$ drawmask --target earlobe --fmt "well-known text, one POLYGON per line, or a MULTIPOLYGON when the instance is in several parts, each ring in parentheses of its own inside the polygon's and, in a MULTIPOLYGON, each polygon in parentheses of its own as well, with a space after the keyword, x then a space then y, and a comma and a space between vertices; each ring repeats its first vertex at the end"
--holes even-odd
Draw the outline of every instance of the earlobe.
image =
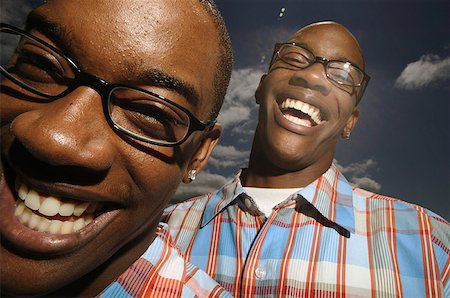
POLYGON ((265 74, 261 76, 259 84, 255 92, 255 97, 257 105, 258 104, 260 104, 260 99, 262 95, 261 92, 263 91, 260 89, 264 87, 262 87, 263 85, 263 81, 264 81, 266 76, 268 75, 266 74, 265 74))
POLYGON ((344 129, 341 134, 341 137, 344 139, 349 139, 352 131, 356 125, 357 122, 359 118, 359 110, 355 107, 352 113, 347 121, 346 125, 344 129))
POLYGON ((213 151, 219 140, 222 130, 222 126, 217 123, 207 131, 204 132, 203 138, 192 158, 187 168, 183 178, 183 183, 189 183, 195 179, 195 176, 199 174, 201 170, 205 167, 213 151))

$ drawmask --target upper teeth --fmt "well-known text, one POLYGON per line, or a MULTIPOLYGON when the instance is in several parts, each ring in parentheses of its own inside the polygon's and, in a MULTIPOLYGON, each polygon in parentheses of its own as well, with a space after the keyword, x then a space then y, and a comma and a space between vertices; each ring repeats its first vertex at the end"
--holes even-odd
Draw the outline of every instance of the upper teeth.
POLYGON ((291 108, 300 111, 305 114, 306 114, 313 120, 315 124, 320 124, 322 121, 319 109, 313 106, 299 100, 293 99, 288 98, 282 102, 281 107, 282 109, 291 108))
POLYGON ((90 223, 93 219, 92 213, 98 208, 97 203, 82 202, 76 202, 69 200, 62 200, 58 198, 50 196, 44 197, 38 194, 35 190, 28 188, 28 186, 18 181, 16 183, 16 188, 19 198, 24 202, 16 202, 15 214, 23 224, 33 229, 45 232, 49 232, 55 234, 65 234, 77 231, 90 223), (48 219, 44 216, 52 217, 58 214, 68 218, 64 221, 53 219, 48 219))

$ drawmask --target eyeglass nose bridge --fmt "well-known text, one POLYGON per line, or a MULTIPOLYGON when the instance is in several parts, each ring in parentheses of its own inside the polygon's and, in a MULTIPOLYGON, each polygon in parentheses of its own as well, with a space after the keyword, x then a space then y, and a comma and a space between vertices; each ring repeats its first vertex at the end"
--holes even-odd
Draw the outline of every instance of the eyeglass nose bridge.
POLYGON ((78 87, 80 86, 84 86, 89 87, 93 89, 99 93, 102 97, 106 94, 107 88, 110 84, 107 81, 96 76, 85 72, 80 72, 77 77, 76 81, 70 91, 72 91, 78 87))

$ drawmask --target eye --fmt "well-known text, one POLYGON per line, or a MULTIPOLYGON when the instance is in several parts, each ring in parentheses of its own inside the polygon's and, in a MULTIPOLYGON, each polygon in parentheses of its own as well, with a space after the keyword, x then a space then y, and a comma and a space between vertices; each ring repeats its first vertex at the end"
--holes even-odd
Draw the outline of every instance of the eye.
POLYGON ((67 60, 44 45, 25 39, 27 40, 21 42, 16 49, 13 57, 7 68, 8 72, 17 79, 29 86, 44 93, 48 93, 50 94, 68 86, 73 79, 68 76, 74 76, 73 72, 66 71, 72 69, 68 65, 67 60))
POLYGON ((310 65, 310 61, 311 59, 306 51, 302 48, 297 46, 290 45, 286 45, 281 47, 278 53, 279 58, 284 62, 290 65, 291 66, 298 68, 305 68, 310 65))
POLYGON ((328 70, 327 72, 330 78, 341 84, 353 86, 354 84, 354 80, 351 74, 348 69, 344 69, 340 67, 337 67, 329 65, 328 70))
POLYGON ((171 142, 175 142, 182 139, 189 129, 189 117, 181 110, 158 98, 142 92, 132 89, 118 88, 113 91, 110 96, 110 111, 111 117, 115 123, 124 129, 145 138, 155 140, 161 140, 171 142))
POLYGON ((54 57, 44 56, 35 53, 23 51, 18 56, 16 62, 11 69, 9 69, 10 72, 15 74, 21 78, 25 81, 41 83, 54 83, 60 81, 64 78, 64 72, 61 66, 55 61, 54 57))

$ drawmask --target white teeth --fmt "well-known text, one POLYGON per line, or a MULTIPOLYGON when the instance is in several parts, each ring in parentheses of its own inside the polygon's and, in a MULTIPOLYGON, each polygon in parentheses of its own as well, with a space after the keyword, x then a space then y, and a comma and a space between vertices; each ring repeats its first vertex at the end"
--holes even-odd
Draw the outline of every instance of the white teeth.
POLYGON ((40 207, 40 200, 39 196, 37 192, 33 190, 30 190, 27 195, 25 201, 25 205, 29 208, 33 210, 38 210, 40 207))
POLYGON ((17 217, 21 215, 22 215, 23 212, 25 208, 25 204, 23 202, 19 201, 18 200, 18 204, 15 210, 15 216, 17 217))
MULTIPOLYGON (((299 100, 292 99, 288 98, 282 102, 281 107, 282 109, 291 108, 300 111, 305 114, 306 114, 311 117, 315 124, 319 124, 322 122, 320 114, 320 110, 313 106, 299 100)), ((289 120, 298 124, 297 122, 293 121, 293 117, 294 118, 301 120, 303 120, 293 116, 291 117, 285 117, 289 120)), ((301 123, 305 123, 305 121, 300 121, 301 123)), ((312 125, 307 125, 310 126, 312 125)))
POLYGON ((61 226, 61 234, 67 234, 72 233, 73 229, 74 223, 73 221, 64 221, 61 226))
POLYGON ((75 208, 75 204, 73 203, 62 203, 59 209, 58 213, 63 216, 69 216, 73 214, 75 208))
POLYGON ((25 200, 28 193, 28 187, 24 184, 20 183, 20 184, 17 188, 17 185, 18 183, 16 179, 16 189, 20 198, 20 199, 25 200))
POLYGON ((49 230, 48 229, 51 223, 51 221, 45 218, 41 218, 40 221, 39 225, 37 226, 37 230, 41 232, 45 232, 49 230))
POLYGON ((34 229, 39 225, 40 221, 40 217, 37 215, 33 213, 31 216, 31 217, 28 222, 28 226, 33 229, 34 229))
POLYGON ((84 203, 78 204, 75 208, 73 214, 76 216, 80 216, 88 207, 89 203, 85 202, 84 203))
POLYGON ((59 200, 53 197, 47 197, 43 202, 40 207, 39 210, 40 213, 47 216, 52 216, 57 215, 61 204, 59 200))
POLYGON ((61 227, 62 225, 62 221, 56 220, 51 220, 51 222, 49 226, 48 231, 52 234, 60 234, 61 227))
POLYGON ((310 127, 311 127, 311 124, 309 120, 298 118, 294 116, 288 115, 283 115, 284 117, 290 121, 303 126, 310 127))
POLYGON ((27 208, 25 208, 20 218, 20 220, 22 223, 23 224, 27 224, 32 215, 33 214, 31 210, 27 208))
POLYGON ((22 224, 30 228, 41 232, 45 232, 53 234, 68 234, 76 232, 82 229, 94 220, 93 213, 103 207, 103 204, 85 202, 77 203, 75 201, 65 200, 50 196, 44 197, 16 179, 16 190, 21 200, 17 200, 14 214, 22 224), (62 220, 51 220, 43 216, 55 216, 59 214, 62 220))
POLYGON ((85 226, 85 220, 82 218, 80 218, 76 220, 73 225, 73 231, 77 231, 81 229, 85 226))

